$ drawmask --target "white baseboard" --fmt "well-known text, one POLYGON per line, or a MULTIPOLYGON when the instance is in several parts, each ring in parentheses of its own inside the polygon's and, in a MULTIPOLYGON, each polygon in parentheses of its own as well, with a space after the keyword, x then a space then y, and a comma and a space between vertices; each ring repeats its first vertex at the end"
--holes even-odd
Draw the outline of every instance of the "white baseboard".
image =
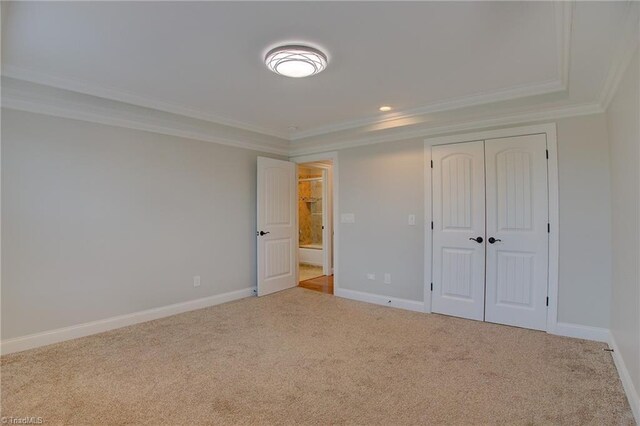
POLYGON ((626 366, 625 361, 622 357, 618 346, 612 333, 610 333, 609 346, 613 350, 612 354, 615 365, 617 369, 628 400, 637 423, 640 424, 640 394, 633 384, 630 374, 626 366))
POLYGON ((7 354, 43 346, 107 331, 131 325, 174 315, 185 312, 204 308, 255 295, 253 287, 243 289, 184 302, 151 309, 71 326, 4 340, 0 341, 0 354, 7 354))
POLYGON ((553 329, 547 330, 551 334, 563 336, 608 343, 610 339, 609 329, 604 328, 588 326, 578 324, 558 322, 553 329))
POLYGON ((378 295, 369 293, 339 288, 335 292, 335 296, 370 303, 419 312, 424 312, 424 303, 421 301, 417 301, 398 298, 378 295))

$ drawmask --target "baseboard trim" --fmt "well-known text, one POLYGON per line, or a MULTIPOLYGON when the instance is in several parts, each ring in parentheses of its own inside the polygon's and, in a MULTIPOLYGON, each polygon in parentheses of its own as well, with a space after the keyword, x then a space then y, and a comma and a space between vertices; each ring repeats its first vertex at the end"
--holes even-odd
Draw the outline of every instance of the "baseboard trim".
POLYGON ((87 336, 127 326, 175 315, 181 313, 204 308, 248 297, 254 295, 254 287, 244 289, 170 305, 85 323, 4 340, 0 341, 0 354, 5 355, 73 339, 87 336))
POLYGON ((548 333, 561 336, 577 338, 608 343, 610 339, 609 329, 571 323, 557 322, 553 328, 548 330, 548 333))
POLYGON ((424 312, 424 303, 421 301, 417 301, 379 295, 340 288, 335 290, 335 296, 353 300, 391 307, 420 312, 424 312))
POLYGON ((616 367, 633 413, 636 421, 640 425, 640 392, 635 387, 633 383, 629 372, 619 350, 619 348, 612 333, 610 333, 609 344, 610 348, 613 349, 612 355, 614 363, 616 367))

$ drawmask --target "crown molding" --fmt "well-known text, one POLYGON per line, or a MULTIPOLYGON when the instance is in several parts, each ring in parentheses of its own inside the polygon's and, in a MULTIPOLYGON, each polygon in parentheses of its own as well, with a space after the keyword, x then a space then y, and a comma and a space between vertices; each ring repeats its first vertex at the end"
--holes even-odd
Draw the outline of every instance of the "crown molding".
POLYGON ((573 26, 573 13, 575 0, 560 2, 554 2, 554 8, 556 16, 556 43, 558 58, 558 74, 560 83, 564 90, 569 90, 569 84, 570 65, 571 55, 571 37, 573 26))
POLYGON ((81 95, 66 90, 48 87, 22 81, 2 79, 2 108, 17 110, 126 128, 191 139, 286 156, 290 150, 288 141, 257 133, 251 133, 230 127, 143 107, 134 106, 117 101, 112 101, 90 95, 81 95))
POLYGON ((335 124, 294 132, 290 136, 290 140, 294 141, 340 131, 398 120, 406 120, 436 112, 443 112, 497 102, 514 100, 526 97, 563 92, 568 90, 571 52, 571 37, 573 22, 573 15, 574 1, 553 3, 556 28, 557 78, 549 81, 521 85, 503 89, 482 92, 467 96, 448 99, 414 108, 402 110, 392 114, 388 114, 383 117, 375 116, 354 120, 350 120, 335 124))
POLYGON ((635 52, 640 44, 640 4, 634 1, 627 1, 627 10, 625 14, 625 18, 620 28, 620 41, 615 48, 614 58, 610 66, 606 77, 603 84, 599 99, 600 104, 604 110, 608 109, 609 105, 616 93, 619 85, 626 70, 632 59, 635 52))
POLYGON ((15 79, 71 91, 143 107, 227 126, 284 139, 288 139, 290 134, 275 131, 271 129, 231 119, 188 107, 149 98, 125 91, 76 80, 72 80, 55 76, 21 67, 2 64, 2 75, 15 79))
POLYGON ((598 103, 558 106, 540 105, 528 107, 524 110, 504 109, 478 115, 460 116, 454 113, 447 117, 415 124, 390 128, 366 129, 360 132, 340 135, 341 141, 333 138, 323 141, 313 141, 294 143, 284 140, 223 126, 178 115, 108 100, 102 98, 5 78, 2 86, 2 107, 5 108, 151 132, 287 156, 298 156, 393 141, 439 135, 456 132, 563 118, 574 116, 603 113, 605 109, 598 103))
POLYGON ((293 142, 303 139, 323 135, 335 132, 354 129, 374 124, 386 123, 399 120, 406 120, 429 114, 448 111, 503 101, 513 100, 526 97, 553 93, 564 91, 564 87, 558 79, 548 82, 519 86, 501 90, 486 92, 464 97, 454 98, 424 106, 410 109, 391 114, 387 114, 384 118, 374 117, 348 121, 337 124, 319 127, 311 130, 295 132, 290 136, 293 142))
POLYGON ((447 123, 437 124, 429 123, 425 125, 408 129, 403 126, 388 130, 378 135, 365 134, 364 136, 350 138, 337 142, 325 142, 313 143, 306 146, 299 146, 291 145, 290 156, 306 155, 376 144, 416 138, 421 138, 472 130, 480 130, 495 127, 523 124, 541 121, 558 119, 576 116, 604 113, 600 103, 590 103, 557 107, 538 107, 531 110, 508 114, 501 112, 496 113, 489 117, 479 118, 469 118, 461 120, 454 119, 447 123))
MULTIPOLYGON (((286 135, 274 136, 255 127, 234 122, 221 123, 213 117, 193 110, 143 99, 131 94, 88 86, 84 83, 71 82, 13 67, 4 67, 3 74, 10 78, 3 78, 2 107, 187 138, 282 155, 297 156, 373 144, 459 132, 604 112, 638 43, 633 32, 633 24, 637 25, 638 13, 628 13, 624 28, 625 42, 621 44, 598 102, 565 105, 550 103, 516 107, 498 106, 494 104, 491 108, 477 108, 481 105, 537 95, 568 91, 571 35, 574 2, 554 2, 556 15, 558 56, 558 79, 551 81, 490 92, 450 100, 386 116, 384 120, 363 119, 326 127, 310 132, 298 132, 289 139, 286 135), (475 106, 475 112, 461 109, 475 106)), ((631 12, 638 12, 633 2, 628 2, 631 12)))
POLYGON ((539 95, 561 92, 568 90, 571 37, 574 1, 553 3, 556 27, 557 79, 478 93, 468 96, 448 99, 386 115, 381 119, 378 115, 291 133, 277 131, 273 129, 255 125, 219 116, 193 108, 153 99, 118 89, 60 77, 21 67, 3 65, 1 75, 15 79, 108 99, 200 120, 293 141, 321 135, 390 121, 410 119, 417 116, 463 108, 539 95))

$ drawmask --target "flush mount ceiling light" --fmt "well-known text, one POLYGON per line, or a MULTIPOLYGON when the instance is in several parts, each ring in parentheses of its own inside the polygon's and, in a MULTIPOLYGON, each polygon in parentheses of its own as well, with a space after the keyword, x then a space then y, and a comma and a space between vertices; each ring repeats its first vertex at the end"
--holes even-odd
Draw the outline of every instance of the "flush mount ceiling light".
POLYGON ((393 109, 389 106, 384 105, 379 108, 379 111, 384 112, 392 111, 390 110, 393 109))
POLYGON ((275 73, 289 77, 298 78, 305 77, 317 74, 324 70, 327 65, 327 58, 325 54, 319 50, 308 46, 298 45, 287 45, 274 48, 267 53, 265 59, 265 63, 269 69, 275 73))

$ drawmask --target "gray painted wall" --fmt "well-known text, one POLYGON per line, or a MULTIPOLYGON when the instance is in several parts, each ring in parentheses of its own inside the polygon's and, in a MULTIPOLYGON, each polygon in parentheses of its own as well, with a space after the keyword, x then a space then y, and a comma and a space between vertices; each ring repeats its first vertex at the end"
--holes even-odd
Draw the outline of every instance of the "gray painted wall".
POLYGON ((352 224, 339 224, 339 286, 343 288, 412 300, 423 300, 424 204, 424 153, 422 139, 372 145, 339 151, 339 208, 342 213, 354 213, 356 221, 352 224), (408 226, 408 214, 416 214, 416 226, 408 226), (391 273, 392 284, 383 284, 384 273, 391 273), (376 281, 366 279, 366 273, 376 273, 376 281))
POLYGON ((634 58, 626 71, 615 96, 607 111, 611 146, 612 180, 612 211, 613 227, 612 232, 613 248, 612 303, 610 328, 637 392, 640 392, 640 201, 640 95, 639 78, 640 72, 638 54, 637 50, 634 58))
POLYGON ((256 158, 259 152, 162 135, 4 109, 2 117, 2 335, 5 339, 242 289, 255 285, 256 250, 255 246, 256 158), (201 287, 193 288, 194 275, 201 275, 201 287))
POLYGON ((599 114, 559 120, 557 125, 558 151, 560 232, 559 239, 559 321, 597 327, 608 327, 611 283, 611 214, 609 148, 605 114, 599 114))
MULTIPOLYGON (((218 294, 255 285, 255 165, 258 152, 144 132, 8 110, 2 114, 2 179, 3 261, 2 334, 4 339, 218 294), (202 276, 201 288, 192 287, 192 276, 202 276)), ((339 154, 340 211, 356 213, 356 223, 340 226, 340 285, 344 288, 413 300, 423 299, 424 183, 423 142, 422 138, 342 150, 339 154), (382 284, 383 273, 392 273, 392 284, 382 284), (407 225, 408 214, 416 214, 416 226, 407 225), (376 273, 376 282, 365 279, 368 272, 376 273)), ((602 327, 608 327, 610 287, 610 214, 608 145, 603 114, 558 120, 561 224, 559 321, 602 327)))
MULTIPOLYGON (((423 300, 423 260, 424 228, 423 224, 424 188, 423 138, 340 150, 339 155, 339 170, 340 212, 356 214, 355 224, 340 224, 339 261, 340 287, 353 290, 413 300, 423 300), (392 273, 392 285, 381 284, 384 272, 392 273), (414 213, 418 218, 416 226, 407 225, 408 215, 414 213), (367 280, 366 273, 376 273, 376 281, 367 280)), ((608 327, 611 270, 609 154, 605 116, 601 114, 558 120, 558 145, 560 193, 560 246, 559 321, 599 327, 608 327)))

